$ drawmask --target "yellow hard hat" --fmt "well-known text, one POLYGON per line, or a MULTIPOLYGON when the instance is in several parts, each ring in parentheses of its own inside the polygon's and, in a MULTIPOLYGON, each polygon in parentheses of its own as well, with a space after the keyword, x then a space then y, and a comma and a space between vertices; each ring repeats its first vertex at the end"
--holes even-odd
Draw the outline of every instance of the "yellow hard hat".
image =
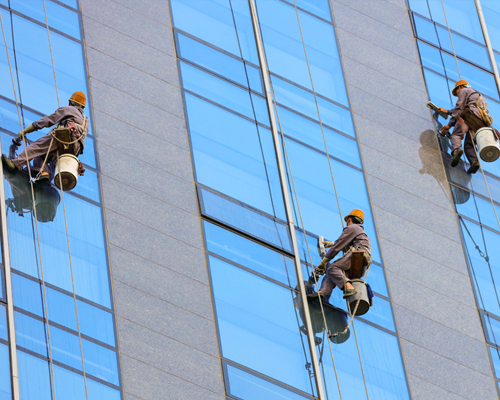
POLYGON ((362 224, 364 221, 364 214, 362 210, 358 209, 353 209, 344 219, 346 223, 349 217, 356 217, 360 219, 362 224))
POLYGON ((459 80, 456 84, 452 92, 453 95, 456 96, 457 96, 456 92, 459 87, 465 86, 470 87, 470 84, 465 80, 459 80))
POLYGON ((83 92, 79 91, 77 91, 73 93, 69 100, 70 101, 72 101, 84 107, 85 107, 86 103, 86 96, 83 92))

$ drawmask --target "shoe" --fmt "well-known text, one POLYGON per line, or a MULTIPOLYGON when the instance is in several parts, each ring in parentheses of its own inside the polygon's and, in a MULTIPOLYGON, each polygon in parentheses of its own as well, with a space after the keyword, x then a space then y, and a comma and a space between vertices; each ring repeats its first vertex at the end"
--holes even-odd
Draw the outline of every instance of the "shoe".
POLYGON ((43 172, 35 181, 34 183, 38 184, 46 182, 49 180, 50 180, 50 174, 47 172, 43 172))
POLYGON ((480 166, 480 164, 478 160, 476 160, 472 162, 468 170, 467 169, 467 173, 471 174, 475 174, 478 170, 480 166))
POLYGON ((343 299, 346 299, 351 296, 356 294, 357 292, 358 291, 354 288, 352 289, 346 289, 344 292, 343 299))
POLYGON ((452 152, 452 156, 451 167, 456 167, 458 164, 462 155, 463 155, 463 150, 462 148, 458 148, 452 152))
POLYGON ((307 294, 307 297, 310 298, 314 298, 319 297, 321 298, 325 296, 325 294, 323 292, 319 291, 320 292, 316 292, 311 294, 307 294))
POLYGON ((4 154, 2 154, 2 161, 5 166, 11 171, 12 171, 16 169, 16 167, 11 159, 9 158, 4 154))

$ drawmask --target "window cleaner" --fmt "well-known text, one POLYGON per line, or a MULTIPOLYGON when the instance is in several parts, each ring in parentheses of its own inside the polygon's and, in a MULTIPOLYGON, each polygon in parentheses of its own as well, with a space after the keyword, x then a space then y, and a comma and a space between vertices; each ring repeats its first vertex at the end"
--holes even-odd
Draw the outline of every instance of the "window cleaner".
MULTIPOLYGON (((33 142, 16 158, 12 159, 2 153, 2 160, 7 169, 11 171, 16 169, 20 171, 33 159, 33 170, 38 172, 35 182, 40 183, 50 180, 49 164, 56 162, 62 166, 61 161, 70 156, 77 161, 73 188, 76 184, 77 174, 82 175, 85 171, 82 165, 78 160, 78 155, 82 154, 84 149, 84 141, 89 129, 89 119, 83 114, 87 98, 83 92, 77 91, 70 97, 68 106, 58 108, 53 114, 44 117, 34 122, 23 130, 19 132, 18 137, 20 141, 28 134, 46 127, 51 127, 57 124, 57 127, 41 138, 33 142)), ((58 178, 54 183, 59 187, 58 178)), ((56 165, 56 176, 58 171, 58 165, 56 165)), ((65 191, 71 188, 62 187, 65 191)))
POLYGON ((327 303, 334 288, 337 287, 344 291, 344 299, 354 296, 357 299, 361 294, 363 297, 366 291, 366 287, 360 279, 365 273, 371 264, 370 241, 363 228, 364 218, 364 212, 356 208, 344 218, 347 224, 339 238, 334 242, 330 242, 322 240, 318 240, 318 248, 323 259, 314 272, 317 277, 326 274, 321 284, 320 290, 316 293, 308 294, 308 297, 320 297, 327 303), (332 259, 341 251, 345 252, 343 256, 331 263, 332 259), (358 291, 352 283, 352 280, 363 293, 358 293, 358 291), (325 248, 329 248, 328 252, 322 254, 321 253, 325 248), (361 285, 358 284, 360 280, 361 285))
MULTIPOLYGON (((440 130, 440 134, 444 136, 448 134, 450 128, 454 127, 453 131, 450 138, 452 149, 452 157, 451 166, 456 168, 464 151, 470 166, 466 173, 472 174, 476 173, 480 166, 480 163, 476 153, 474 141, 481 128, 490 127, 494 119, 488 113, 488 106, 486 101, 482 95, 471 87, 467 80, 459 80, 451 93, 458 98, 457 102, 453 110, 447 110, 441 107, 436 108, 438 112, 445 113, 451 117, 447 125, 443 126, 440 130), (465 135, 464 147, 462 150, 462 141, 465 135)), ((495 129, 489 128, 487 131, 494 135, 493 141, 498 145, 495 129)), ((483 130, 480 136, 485 137, 487 132, 483 130)), ((494 158, 494 155, 490 153, 489 158, 494 158)), ((497 156, 497 159, 500 154, 500 147, 497 156)))

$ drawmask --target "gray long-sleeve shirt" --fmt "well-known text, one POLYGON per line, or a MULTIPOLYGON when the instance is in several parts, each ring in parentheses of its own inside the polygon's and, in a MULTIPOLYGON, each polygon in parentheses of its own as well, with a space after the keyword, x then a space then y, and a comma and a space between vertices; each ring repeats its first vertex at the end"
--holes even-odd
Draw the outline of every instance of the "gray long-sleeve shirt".
POLYGON ((348 248, 349 246, 353 246, 357 249, 361 249, 361 248, 370 252, 371 244, 367 234, 366 234, 362 225, 356 224, 351 224, 343 229, 342 233, 339 238, 335 241, 333 245, 326 254, 324 258, 332 259, 341 251, 348 248))
POLYGON ((65 121, 71 121, 71 120, 80 125, 84 125, 83 131, 80 127, 76 127, 83 136, 81 139, 83 143, 83 141, 88 132, 89 126, 89 119, 85 116, 82 108, 73 106, 65 106, 59 108, 52 114, 44 117, 32 123, 33 127, 37 130, 47 127, 50 127, 59 123, 64 120, 65 121))
MULTIPOLYGON (((451 127, 455 126, 460 113, 464 110, 465 106, 471 102, 476 100, 480 97, 480 93, 472 88, 464 88, 459 91, 457 102, 453 110, 447 110, 447 114, 452 116, 448 124, 451 127)), ((481 114, 479 110, 475 104, 470 104, 470 108, 474 113, 477 117, 481 118, 481 114)), ((488 112, 488 106, 486 101, 483 96, 482 99, 486 111, 488 112)))

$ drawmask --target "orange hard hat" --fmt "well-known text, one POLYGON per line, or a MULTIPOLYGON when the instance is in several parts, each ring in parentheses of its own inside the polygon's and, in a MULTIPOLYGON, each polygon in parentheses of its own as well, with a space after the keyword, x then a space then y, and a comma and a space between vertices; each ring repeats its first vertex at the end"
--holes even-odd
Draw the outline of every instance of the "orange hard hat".
POLYGON ((465 86, 470 87, 470 84, 465 80, 458 80, 460 81, 456 82, 455 86, 452 92, 453 95, 456 96, 457 96, 456 92, 459 87, 465 86))
POLYGON ((356 217, 360 219, 362 224, 364 221, 364 214, 362 210, 358 209, 353 209, 344 219, 346 223, 349 217, 356 217))
POLYGON ((72 101, 84 107, 85 107, 86 103, 86 96, 83 92, 79 91, 77 91, 73 93, 70 98, 69 101, 72 101))

